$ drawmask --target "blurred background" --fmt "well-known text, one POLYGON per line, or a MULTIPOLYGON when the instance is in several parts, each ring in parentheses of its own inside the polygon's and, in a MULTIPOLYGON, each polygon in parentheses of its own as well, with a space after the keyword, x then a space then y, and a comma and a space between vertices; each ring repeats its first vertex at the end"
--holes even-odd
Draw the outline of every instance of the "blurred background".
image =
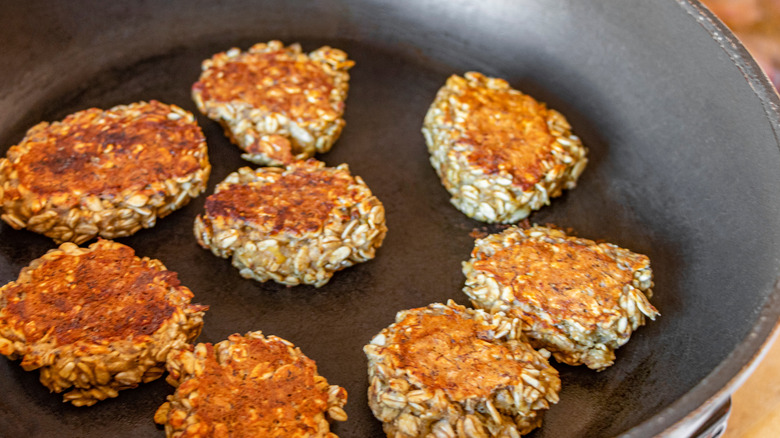
POLYGON ((780 88, 780 0, 700 0, 726 24, 738 37, 762 67, 776 87, 780 88))
MULTIPOLYGON (((762 361, 744 384, 733 394, 731 411, 727 429, 721 438, 780 438, 780 341, 776 340, 762 361)), ((780 0, 700 0, 730 28, 747 48, 765 72, 776 88, 780 90, 780 0)))

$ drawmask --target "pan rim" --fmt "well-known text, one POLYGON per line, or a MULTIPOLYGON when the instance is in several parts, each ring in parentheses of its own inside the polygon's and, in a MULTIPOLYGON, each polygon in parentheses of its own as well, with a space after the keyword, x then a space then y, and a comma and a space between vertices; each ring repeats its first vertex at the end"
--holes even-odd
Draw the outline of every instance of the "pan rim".
MULTIPOLYGON (((721 404, 725 403, 736 389, 745 381, 760 362, 775 339, 780 338, 780 274, 762 309, 756 323, 738 346, 700 382, 674 402, 651 417, 623 433, 621 437, 642 436, 691 436, 721 404)), ((699 24, 722 49, 739 70, 761 103, 775 139, 776 145, 780 151, 780 95, 756 61, 732 31, 704 5, 698 0, 676 0, 680 7, 699 24)))
MULTIPOLYGON (((652 416, 623 432, 621 436, 650 436, 664 433, 677 434, 688 429, 713 407, 729 397, 732 392, 744 382, 766 352, 771 340, 779 336, 780 328, 775 328, 780 316, 780 284, 762 289, 768 296, 756 311, 759 315, 747 334, 728 355, 698 383, 667 406, 656 411, 652 416)), ((756 62, 728 28, 697 0, 674 0, 687 13, 688 18, 698 23, 721 48, 738 69, 760 102, 775 139, 774 145, 780 150, 780 98, 756 62)), ((775 268, 780 274, 780 265, 775 268)))

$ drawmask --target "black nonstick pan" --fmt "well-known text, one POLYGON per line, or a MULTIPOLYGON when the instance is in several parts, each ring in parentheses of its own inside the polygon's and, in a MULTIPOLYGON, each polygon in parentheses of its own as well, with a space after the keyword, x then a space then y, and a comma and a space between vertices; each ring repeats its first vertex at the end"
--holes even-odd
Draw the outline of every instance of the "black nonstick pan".
MULTIPOLYGON (((323 288, 281 286, 242 279, 229 263, 198 247, 192 233, 193 217, 202 210, 205 194, 149 229, 119 240, 143 255, 160 259, 196 294, 195 302, 211 305, 200 341, 218 342, 230 334, 258 330, 290 340, 317 362, 321 374, 349 391, 348 421, 332 428, 341 437, 383 437, 366 403, 366 360, 361 348, 401 310, 451 299, 467 305, 460 265, 472 248, 474 231, 496 231, 464 216, 451 205, 430 164, 420 129, 425 111, 448 75, 473 70, 507 79, 510 84, 565 114, 589 150, 590 162, 577 187, 530 216, 530 222, 570 228, 581 237, 608 241, 650 256, 655 274, 653 303, 663 316, 638 330, 610 368, 602 373, 557 364, 563 384, 560 403, 551 408, 534 437, 582 437, 680 435, 692 434, 713 408, 728 399, 766 345, 780 314, 780 294, 776 286, 780 265, 780 100, 753 61, 728 30, 697 2, 678 0, 495 0, 141 1, 42 1, 5 2, 0 13, 0 154, 21 139, 27 129, 41 120, 54 121, 78 110, 156 99, 196 112, 188 91, 200 72, 200 61, 217 52, 273 39, 301 43, 307 52, 325 44, 344 49, 355 62, 345 117, 348 125, 332 151, 319 157, 331 166, 346 162, 355 174, 362 176, 386 207, 389 233, 375 260, 340 272, 323 288)), ((38 374, 23 371, 17 362, 0 358, 0 437, 163 437, 151 418, 172 388, 160 379, 88 408, 73 408, 38 383, 38 374)), ((0 285, 15 279, 22 267, 55 246, 51 239, 0 224, 0 285)), ((209 146, 213 170, 207 193, 230 172, 246 164, 217 124, 199 115, 209 146)))

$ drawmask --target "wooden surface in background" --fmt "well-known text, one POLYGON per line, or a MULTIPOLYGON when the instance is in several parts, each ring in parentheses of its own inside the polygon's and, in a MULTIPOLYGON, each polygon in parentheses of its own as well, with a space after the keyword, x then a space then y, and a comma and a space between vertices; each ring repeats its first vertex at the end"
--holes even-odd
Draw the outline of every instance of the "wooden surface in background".
POLYGON ((780 438, 780 341, 776 340, 756 369, 747 380, 732 396, 732 408, 726 431, 722 438, 780 438))

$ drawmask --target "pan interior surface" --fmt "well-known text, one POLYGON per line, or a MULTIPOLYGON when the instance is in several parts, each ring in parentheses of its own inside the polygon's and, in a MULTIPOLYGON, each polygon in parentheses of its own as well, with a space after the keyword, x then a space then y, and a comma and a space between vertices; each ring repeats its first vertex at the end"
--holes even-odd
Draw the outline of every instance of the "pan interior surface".
MULTIPOLYGON (((507 79, 511 85, 564 113, 589 150, 589 164, 576 187, 529 217, 531 222, 569 228, 582 237, 610 242, 650 256, 655 276, 653 303, 662 315, 638 330, 617 354, 616 364, 602 373, 556 364, 563 384, 560 403, 552 407, 533 437, 654 435, 672 426, 727 386, 759 350, 780 313, 775 285, 780 257, 780 149, 776 95, 769 94, 751 61, 734 60, 745 53, 718 42, 716 30, 701 24, 709 18, 688 4, 675 2, 553 0, 537 1, 247 1, 195 1, 123 3, 34 1, 7 5, 0 21, 4 68, 0 70, 0 154, 21 139, 27 129, 40 121, 53 121, 79 110, 156 99, 197 113, 189 89, 200 73, 200 62, 217 52, 273 39, 301 43, 307 52, 325 44, 345 50, 354 61, 345 116, 347 126, 332 151, 319 157, 329 165, 348 163, 386 206, 389 233, 375 260, 341 271, 323 288, 281 286, 242 279, 229 263, 198 247, 192 233, 193 218, 202 211, 205 194, 148 230, 120 240, 141 255, 160 259, 195 293, 195 302, 210 305, 200 342, 219 342, 231 334, 258 330, 290 340, 317 363, 320 375, 348 390, 347 422, 332 425, 340 437, 383 437, 383 431, 366 404, 366 360, 361 348, 402 310, 451 299, 466 305, 461 268, 473 245, 473 232, 498 230, 469 219, 454 208, 430 165, 420 128, 429 103, 449 75, 474 70, 507 79)), ((160 379, 86 409, 66 405, 14 361, 0 359, 0 436, 162 436, 151 416, 173 389, 160 379)), ((0 285, 15 279, 21 268, 56 245, 47 238, 0 223, 0 285)), ((206 135, 213 169, 207 194, 229 173, 246 164, 218 125, 198 113, 198 121, 206 135)))

